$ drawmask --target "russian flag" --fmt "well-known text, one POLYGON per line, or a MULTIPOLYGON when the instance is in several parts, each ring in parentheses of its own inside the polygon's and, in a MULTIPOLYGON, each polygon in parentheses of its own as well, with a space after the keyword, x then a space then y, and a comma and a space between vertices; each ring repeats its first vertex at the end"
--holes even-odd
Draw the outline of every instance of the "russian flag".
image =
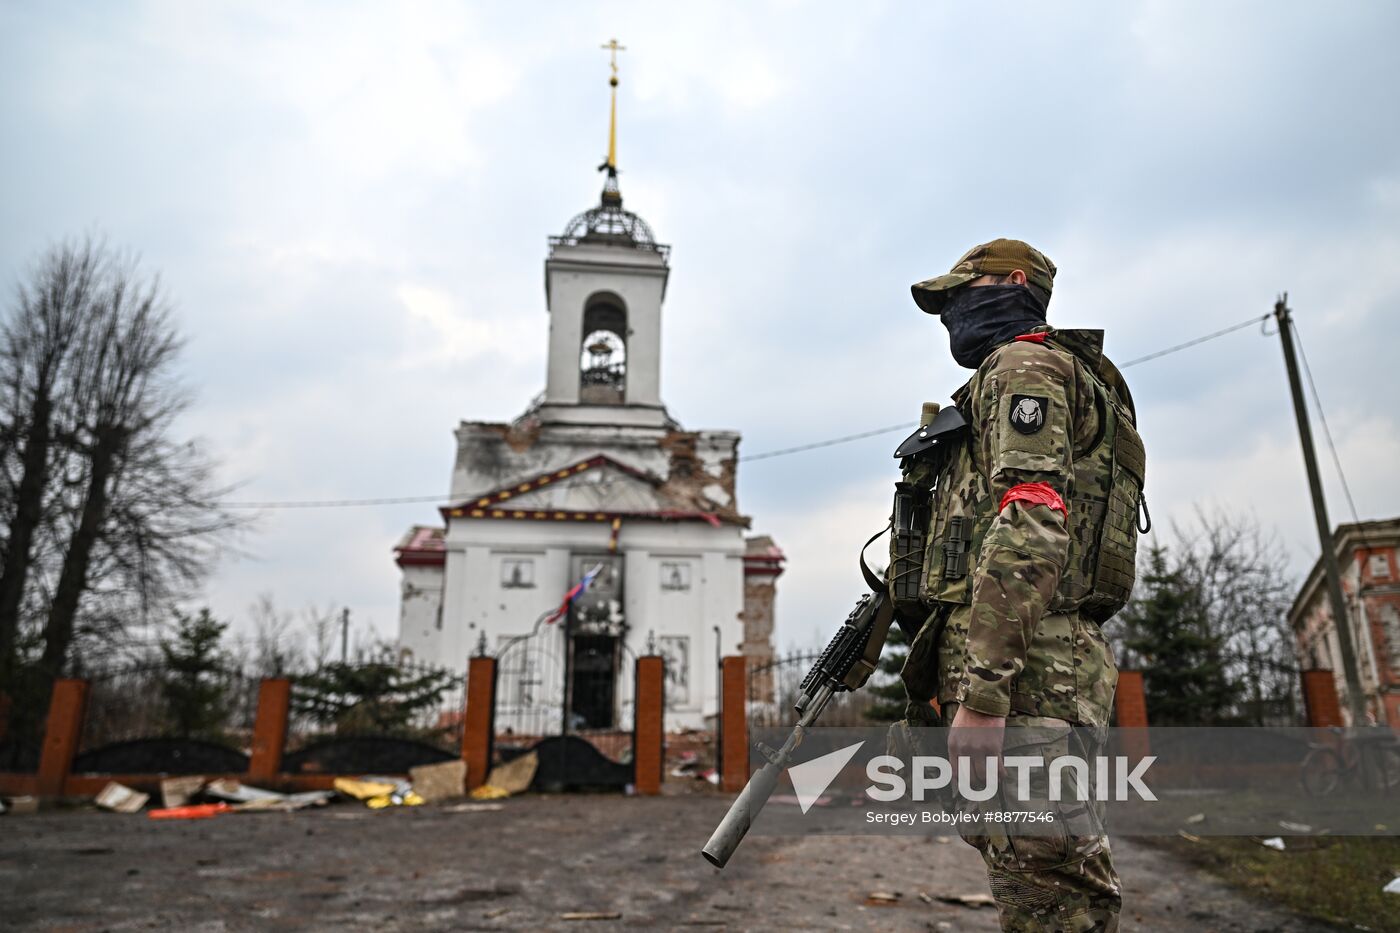
POLYGON ((566 593, 560 606, 551 612, 545 619, 547 624, 553 624, 566 615, 573 601, 590 587, 594 580, 604 567, 600 562, 591 569, 566 593))

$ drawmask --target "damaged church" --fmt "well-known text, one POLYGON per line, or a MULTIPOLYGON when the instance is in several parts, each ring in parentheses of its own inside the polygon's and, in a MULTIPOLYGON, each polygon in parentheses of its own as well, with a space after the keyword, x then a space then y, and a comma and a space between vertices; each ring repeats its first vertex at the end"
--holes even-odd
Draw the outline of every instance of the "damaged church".
POLYGON ((511 423, 460 422, 449 504, 440 509, 442 524, 413 526, 394 548, 402 575, 399 648, 415 660, 460 669, 469 655, 485 652, 499 657, 498 728, 537 731, 541 710, 554 728, 615 729, 631 726, 631 667, 639 654, 660 653, 667 661, 667 727, 703 727, 718 709, 718 657, 743 653, 751 668, 770 660, 775 581, 783 569, 783 554, 770 538, 747 534, 752 520, 740 511, 737 496, 738 432, 723 430, 684 430, 661 401, 661 310, 669 278, 669 247, 658 243, 643 218, 623 207, 616 171, 615 105, 600 204, 573 217, 560 236, 550 238, 545 268, 545 302, 550 321, 545 390, 528 409, 511 423), (558 614, 566 593, 587 577, 590 585, 558 614))

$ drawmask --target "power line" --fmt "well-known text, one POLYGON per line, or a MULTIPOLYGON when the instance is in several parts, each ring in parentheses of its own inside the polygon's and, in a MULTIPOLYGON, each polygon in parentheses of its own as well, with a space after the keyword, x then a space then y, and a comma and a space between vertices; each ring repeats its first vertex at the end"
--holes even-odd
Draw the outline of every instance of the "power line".
MULTIPOLYGON (((449 495, 368 499, 279 501, 257 502, 235 502, 221 503, 224 508, 252 509, 327 508, 449 502, 453 498, 449 495)), ((910 429, 910 423, 904 422, 899 424, 796 446, 740 457, 737 462, 754 462, 842 444, 858 440, 910 429)), ((1248 319, 1231 326, 1120 364, 1120 369, 1157 359, 1229 334, 1265 320, 1271 315, 1265 315, 1248 319)))
POLYGON ((802 445, 770 451, 738 458, 738 462, 749 462, 777 457, 840 444, 856 440, 880 435, 902 430, 907 431, 911 429, 909 422, 905 422, 900 424, 802 445))
POLYGON ((1290 315, 1289 320, 1296 338, 1298 351, 1321 426, 1342 486, 1354 523, 1360 524, 1358 512, 1335 444, 1326 417, 1310 368, 1299 330, 1290 315))
POLYGON ((257 502, 231 502, 219 503, 220 507, 239 509, 281 509, 347 507, 421 503, 444 503, 451 500, 451 496, 423 496, 421 497, 408 497, 365 499, 275 501, 257 502))
POLYGON ((1258 317, 1253 317, 1226 328, 1180 344, 1119 364, 1120 369, 1125 368, 1165 356, 1209 341, 1234 332, 1254 324, 1263 322, 1272 315, 1266 314, 1258 317))

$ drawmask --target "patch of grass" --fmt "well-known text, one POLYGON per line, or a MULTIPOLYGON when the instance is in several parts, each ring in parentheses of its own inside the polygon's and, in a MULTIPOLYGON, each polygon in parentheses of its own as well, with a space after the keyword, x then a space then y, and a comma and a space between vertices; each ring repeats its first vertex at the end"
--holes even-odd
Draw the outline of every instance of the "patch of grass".
POLYGON ((1153 840, 1178 855, 1262 899, 1284 905, 1299 914, 1352 928, 1360 927, 1380 933, 1400 933, 1400 895, 1382 893, 1382 887, 1400 873, 1400 837, 1284 837, 1286 848, 1282 853, 1265 847, 1251 837, 1202 837, 1198 843, 1179 838, 1161 838, 1153 840))

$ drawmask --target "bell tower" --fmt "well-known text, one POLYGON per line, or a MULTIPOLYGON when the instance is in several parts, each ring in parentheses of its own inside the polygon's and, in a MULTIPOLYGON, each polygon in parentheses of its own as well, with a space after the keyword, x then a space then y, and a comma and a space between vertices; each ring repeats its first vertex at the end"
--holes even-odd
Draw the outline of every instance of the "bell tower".
POLYGON ((599 204, 573 217, 561 236, 551 237, 545 267, 545 283, 550 332, 546 389, 537 413, 543 424, 601 425, 664 428, 674 426, 660 399, 660 353, 661 309, 669 272, 669 246, 658 244, 648 224, 633 212, 624 209, 618 182, 616 132, 617 52, 624 49, 613 40, 603 47, 611 52, 611 101, 607 156, 598 169, 606 174, 599 204))

